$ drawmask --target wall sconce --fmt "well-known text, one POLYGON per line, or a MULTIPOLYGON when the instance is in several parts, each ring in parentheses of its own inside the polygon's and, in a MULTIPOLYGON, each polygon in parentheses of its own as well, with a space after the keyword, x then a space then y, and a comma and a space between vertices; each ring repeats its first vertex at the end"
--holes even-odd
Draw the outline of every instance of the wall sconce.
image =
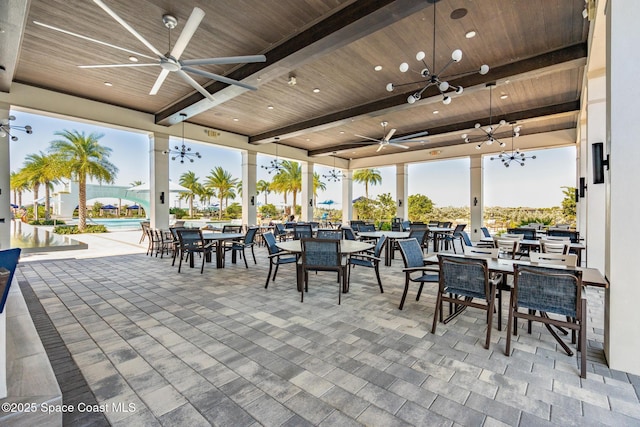
POLYGON ((160 198, 160 203, 163 204, 165 203, 165 194, 166 193, 162 192, 160 194, 159 200, 160 198))
POLYGON ((310 199, 309 202, 309 206, 312 207, 313 207, 313 199, 310 199))
POLYGON ((599 184, 604 183, 604 168, 609 169, 609 154, 604 158, 604 144, 601 142, 592 144, 593 180, 593 184, 599 184))
POLYGON ((398 207, 402 207, 402 199, 398 199, 398 207))
POLYGON ((474 197, 473 201, 473 205, 476 206, 477 206, 478 202, 478 201, 477 197, 474 197))
POLYGON ((255 206, 255 200, 254 196, 251 196, 250 199, 250 204, 251 206, 255 206))
POLYGON ((585 197, 585 193, 587 189, 586 178, 584 177, 580 177, 579 182, 579 197, 583 198, 585 197))
POLYGON ((576 187, 575 192, 575 203, 578 203, 579 201, 579 191, 576 187))

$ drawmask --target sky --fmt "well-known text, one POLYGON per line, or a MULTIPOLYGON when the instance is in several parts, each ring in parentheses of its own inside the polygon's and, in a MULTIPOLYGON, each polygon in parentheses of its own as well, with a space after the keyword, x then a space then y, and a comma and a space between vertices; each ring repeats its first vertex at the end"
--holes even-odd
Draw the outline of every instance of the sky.
MULTIPOLYGON (((491 161, 489 155, 483 159, 484 176, 484 206, 522 207, 545 207, 560 206, 563 197, 562 186, 574 187, 576 182, 575 161, 575 146, 527 152, 527 155, 536 155, 536 160, 527 160, 525 167, 513 165, 506 169, 500 161, 491 161)), ((99 143, 112 149, 110 161, 120 169, 113 185, 127 186, 136 181, 149 182, 149 142, 146 134, 132 132, 18 111, 11 111, 17 118, 11 123, 17 126, 32 125, 34 134, 29 135, 15 130, 18 141, 10 141, 11 171, 21 169, 26 155, 48 151, 49 142, 59 138, 53 133, 64 130, 104 133, 99 143)), ((410 164, 408 170, 409 194, 423 194, 429 197, 437 207, 456 206, 469 206, 470 159, 463 158, 410 164)), ((194 163, 174 161, 169 161, 170 179, 177 183, 184 172, 193 171, 203 183, 212 169, 220 165, 234 177, 241 179, 241 151, 186 140, 185 144, 202 155, 202 159, 195 159, 194 163)), ((382 176, 382 184, 369 187, 370 198, 387 192, 395 197, 395 166, 377 168, 382 176)), ((334 200, 333 208, 340 208, 342 182, 324 181, 327 189, 319 192, 317 201, 334 200)), ((271 180, 273 176, 264 168, 273 158, 269 156, 257 155, 257 179, 271 180)), ((353 183, 353 199, 365 194, 364 184, 353 183)), ((268 203, 283 204, 282 196, 269 193, 268 203)), ((327 174, 331 168, 316 165, 315 170, 319 175, 327 174)), ((171 206, 187 206, 172 195, 171 206)), ((180 138, 170 140, 170 147, 181 144, 180 138)), ((264 195, 260 194, 257 199, 259 203, 264 203, 264 195)), ((30 196, 23 196, 23 203, 30 203, 30 196)))

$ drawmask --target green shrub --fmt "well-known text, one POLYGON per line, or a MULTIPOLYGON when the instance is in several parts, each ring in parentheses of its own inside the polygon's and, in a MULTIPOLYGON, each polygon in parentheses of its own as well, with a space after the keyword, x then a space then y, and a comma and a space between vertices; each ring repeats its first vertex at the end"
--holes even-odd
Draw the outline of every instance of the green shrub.
MULTIPOLYGON (((63 226, 58 226, 53 229, 54 233, 61 234, 78 234, 80 233, 78 229, 77 225, 61 225, 63 226)), ((87 225, 85 229, 84 233, 104 233, 108 232, 106 226, 102 225, 87 225)))
POLYGON ((41 225, 45 226, 56 225, 63 225, 66 223, 62 220, 57 220, 49 219, 51 220, 46 220, 30 221, 29 224, 34 226, 41 225))

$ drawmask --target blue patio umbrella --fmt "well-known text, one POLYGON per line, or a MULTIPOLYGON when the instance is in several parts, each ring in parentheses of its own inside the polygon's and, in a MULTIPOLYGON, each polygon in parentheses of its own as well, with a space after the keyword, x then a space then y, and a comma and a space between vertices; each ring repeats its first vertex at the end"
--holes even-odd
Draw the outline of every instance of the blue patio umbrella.
POLYGON ((101 208, 101 209, 106 210, 110 210, 117 209, 117 207, 113 205, 109 204, 105 205, 104 204, 101 208))
POLYGON ((133 204, 135 205, 128 206, 127 209, 136 209, 134 210, 140 209, 140 206, 138 205, 133 204))
POLYGON ((335 204, 335 202, 333 200, 329 199, 324 201, 318 203, 318 204, 329 205, 329 206, 335 204))
POLYGON ((15 209, 19 208, 19 206, 15 204, 11 203, 10 206, 10 207, 15 209))

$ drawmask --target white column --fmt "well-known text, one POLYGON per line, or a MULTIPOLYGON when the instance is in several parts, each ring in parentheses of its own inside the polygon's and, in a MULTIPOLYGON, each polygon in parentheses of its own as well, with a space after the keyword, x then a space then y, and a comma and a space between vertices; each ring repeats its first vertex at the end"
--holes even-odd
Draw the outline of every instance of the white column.
MULTIPOLYGON (((578 190, 578 194, 580 194, 580 178, 583 178, 588 190, 589 172, 588 161, 591 157, 588 153, 589 146, 587 138, 588 107, 585 111, 584 116, 580 118, 581 122, 579 126, 578 144, 576 148, 576 187, 578 190)), ((576 205, 576 226, 582 238, 588 239, 587 224, 587 207, 589 195, 585 189, 582 197, 578 197, 576 205)), ((587 99, 588 95, 583 91, 583 99, 587 99)), ((583 264, 586 262, 588 254, 583 259, 583 264)), ((602 227, 604 234, 604 227, 602 227)))
POLYGON ((243 224, 252 225, 257 225, 257 193, 256 189, 257 173, 257 153, 254 151, 242 151, 242 158, 242 218, 243 224))
POLYGON ((169 135, 155 132, 154 134, 149 136, 150 141, 149 145, 150 183, 150 203, 151 209, 150 216, 151 228, 167 229, 169 225, 169 156, 163 154, 163 151, 168 149, 169 145, 169 135))
POLYGON ((347 224, 351 221, 353 213, 353 177, 352 179, 353 172, 352 170, 344 171, 342 181, 342 223, 347 224))
MULTIPOLYGON (((11 215, 10 202, 11 189, 10 188, 10 138, 8 134, 0 139, 0 249, 8 249, 10 246, 11 215)), ((0 106, 0 120, 7 121, 9 116, 10 108, 8 104, 2 103, 0 106)))
POLYGON ((637 71, 640 60, 637 55, 633 55, 640 43, 640 3, 636 0, 609 0, 607 4, 607 132, 605 144, 605 155, 610 152, 610 168, 605 173, 605 201, 608 205, 605 230, 605 273, 612 284, 605 294, 605 352, 610 368, 640 375, 640 364, 637 359, 640 352, 640 334, 637 329, 640 324, 640 311, 636 305, 640 297, 640 287, 638 283, 638 271, 635 260, 638 249, 638 238, 635 230, 640 214, 640 200, 636 190, 640 184, 640 145, 637 140, 640 133, 640 121, 637 116, 640 106, 640 88, 637 71))
POLYGON ((313 221, 313 179, 314 163, 308 162, 303 162, 301 167, 302 171, 302 187, 300 204, 301 206, 301 221, 313 221))
POLYGON ((396 217, 402 218, 404 220, 408 220, 408 172, 408 165, 404 163, 396 164, 396 217))
POLYGON ((482 155, 478 154, 470 156, 470 215, 471 225, 464 230, 469 234, 472 241, 478 241, 483 237, 480 229, 483 225, 483 159, 482 155))
POLYGON ((601 70, 601 75, 594 78, 588 75, 587 92, 587 142, 583 152, 586 156, 585 163, 587 174, 584 175, 587 188, 585 193, 588 197, 581 199, 586 207, 586 228, 580 237, 584 237, 588 249, 586 253, 586 265, 604 271, 605 257, 605 229, 604 225, 606 216, 605 184, 593 184, 592 144, 605 141, 606 135, 606 79, 605 70, 601 70))
MULTIPOLYGON (((0 250, 10 248, 10 243, 11 222, 10 197, 10 139, 8 135, 4 137, 0 137, 0 250)), ((6 308, 0 315, 0 399, 7 397, 7 386, 6 382, 7 378, 6 365, 6 315, 7 311, 6 308)), ((10 105, 2 103, 0 106, 0 120, 8 120, 10 105)))

